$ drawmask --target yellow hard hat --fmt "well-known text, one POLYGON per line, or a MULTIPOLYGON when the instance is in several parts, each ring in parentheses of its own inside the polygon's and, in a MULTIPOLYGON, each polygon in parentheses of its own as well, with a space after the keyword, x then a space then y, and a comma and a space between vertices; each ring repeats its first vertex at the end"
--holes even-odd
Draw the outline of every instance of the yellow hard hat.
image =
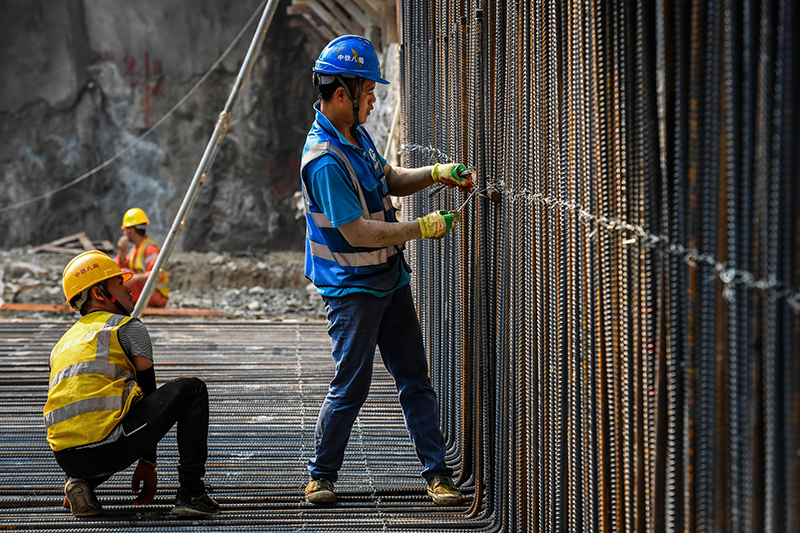
POLYGON ((62 285, 68 306, 72 299, 83 291, 102 281, 118 276, 122 276, 124 282, 128 280, 134 275, 130 272, 122 272, 119 266, 103 252, 96 250, 84 252, 72 259, 64 269, 62 285))
POLYGON ((143 210, 139 208, 130 208, 124 215, 122 224, 121 229, 125 229, 134 226, 144 224, 149 224, 150 222, 147 216, 143 210))

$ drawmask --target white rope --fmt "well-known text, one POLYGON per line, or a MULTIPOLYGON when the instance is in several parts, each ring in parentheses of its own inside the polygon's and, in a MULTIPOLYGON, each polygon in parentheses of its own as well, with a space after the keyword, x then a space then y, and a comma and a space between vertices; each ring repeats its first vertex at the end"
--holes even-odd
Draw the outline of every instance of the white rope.
MULTIPOLYGON (((306 425, 305 421, 306 415, 306 398, 304 392, 303 370, 302 339, 299 322, 295 324, 295 343, 296 374, 300 405, 300 447, 298 460, 302 473, 300 477, 300 483, 299 490, 304 494, 305 482, 308 473, 305 459, 310 452, 307 448, 306 443, 306 425)), ((305 511, 302 505, 298 509, 298 514, 301 519, 305 516, 305 511)))
POLYGON ((14 204, 0 208, 0 214, 28 205, 51 196, 83 181, 105 168, 131 150, 163 124, 168 119, 189 99, 218 67, 230 53, 253 22, 262 11, 266 0, 262 0, 246 24, 218 59, 200 79, 168 112, 143 134, 138 137, 113 156, 96 167, 71 181, 39 196, 14 204))
MULTIPOLYGON (((688 248, 679 243, 671 243, 668 236, 652 234, 641 226, 618 219, 596 216, 576 204, 544 196, 540 193, 534 194, 527 190, 519 191, 507 190, 487 181, 486 183, 510 198, 521 199, 551 208, 556 208, 571 214, 576 214, 579 222, 586 224, 593 222, 598 224, 589 235, 590 239, 594 236, 598 226, 611 231, 624 231, 632 233, 641 240, 643 247, 659 247, 669 255, 680 257, 693 268, 699 263, 713 267, 717 275, 726 288, 723 292, 723 297, 728 301, 732 300, 733 292, 727 289, 729 285, 738 284, 760 291, 780 291, 773 295, 775 299, 786 298, 789 305, 796 314, 800 314, 800 291, 791 288, 779 290, 788 286, 788 284, 780 282, 773 275, 765 279, 757 279, 751 272, 729 267, 726 263, 721 262, 711 255, 702 253, 695 248, 688 248)), ((403 145, 403 152, 419 152, 432 154, 444 161, 450 161, 450 157, 434 147, 412 145, 403 145)), ((624 244, 633 244, 637 239, 627 239, 624 244)))
POLYGON ((369 465, 365 441, 365 434, 361 422, 361 417, 357 416, 355 423, 360 451, 365 467, 366 475, 369 485, 371 493, 371 497, 375 507, 383 526, 382 532, 388 531, 388 522, 387 517, 382 508, 382 497, 378 493, 373 474, 369 465))

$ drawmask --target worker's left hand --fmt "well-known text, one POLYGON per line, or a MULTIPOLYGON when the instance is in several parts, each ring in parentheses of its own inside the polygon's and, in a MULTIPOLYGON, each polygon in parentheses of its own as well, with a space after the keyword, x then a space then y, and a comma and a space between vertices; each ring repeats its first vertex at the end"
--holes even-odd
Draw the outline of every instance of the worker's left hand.
POLYGON ((154 464, 152 465, 140 460, 133 475, 131 489, 135 492, 139 492, 138 496, 133 503, 135 505, 148 505, 152 500, 156 492, 157 482, 156 468, 154 464))
POLYGON ((449 187, 457 187, 463 192, 472 192, 472 171, 468 169, 462 164, 441 164, 437 163, 433 169, 431 175, 434 182, 446 184, 449 187))

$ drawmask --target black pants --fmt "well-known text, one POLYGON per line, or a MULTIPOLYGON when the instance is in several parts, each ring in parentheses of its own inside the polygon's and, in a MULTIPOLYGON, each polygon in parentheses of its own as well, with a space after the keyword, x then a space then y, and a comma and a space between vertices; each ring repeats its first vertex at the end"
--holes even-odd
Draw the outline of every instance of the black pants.
POLYGON ((204 490, 202 479, 205 473, 205 464, 207 457, 207 446, 209 411, 208 393, 205 383, 197 378, 179 378, 164 385, 135 404, 122 422, 123 434, 116 441, 89 448, 62 450, 54 453, 57 462, 69 476, 83 478, 93 489, 116 473, 127 468, 148 451, 153 449, 177 421, 177 439, 179 454, 179 464, 178 468, 180 491, 192 496, 200 495, 204 490))

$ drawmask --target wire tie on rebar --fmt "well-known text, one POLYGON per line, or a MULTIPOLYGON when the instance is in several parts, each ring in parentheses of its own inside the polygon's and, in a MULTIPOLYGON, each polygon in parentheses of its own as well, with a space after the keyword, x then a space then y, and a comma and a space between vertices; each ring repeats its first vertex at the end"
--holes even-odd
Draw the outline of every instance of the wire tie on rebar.
POLYGON ((670 244, 667 248, 667 252, 673 255, 683 255, 685 251, 685 248, 680 244, 670 244))
POLYGON ((622 244, 626 246, 629 245, 633 244, 637 242, 637 239, 635 238, 627 238, 629 239, 624 239, 622 242, 622 244))
POLYGON ((724 284, 729 284, 735 280, 736 276, 736 270, 731 268, 727 268, 719 272, 719 277, 724 284))
POLYGON ((774 294, 774 298, 777 300, 778 299, 787 298, 791 297, 792 293, 792 289, 791 288, 787 288, 774 294))
POLYGON ((696 259, 697 262, 700 262, 712 267, 716 270, 718 264, 715 258, 710 256, 706 254, 699 254, 696 259))
POLYGON ((684 261, 692 267, 696 267, 697 258, 698 252, 695 248, 689 248, 684 256, 684 261))
POLYGON ((775 288, 777 285, 777 281, 775 275, 771 274, 767 279, 763 279, 753 282, 752 286, 760 290, 769 290, 775 288))
POLYGON ((227 111, 222 111, 219 115, 219 117, 217 125, 220 129, 221 135, 225 135, 229 128, 230 123, 232 119, 232 113, 227 111))
MULTIPOLYGON (((795 314, 800 315, 800 292, 794 293, 794 295, 787 297, 787 301, 790 306, 795 314)), ((798 455, 800 455, 800 448, 798 451, 798 455)))
POLYGON ((731 285, 726 284, 723 289, 722 294, 723 299, 729 303, 733 303, 735 300, 735 291, 731 285))

